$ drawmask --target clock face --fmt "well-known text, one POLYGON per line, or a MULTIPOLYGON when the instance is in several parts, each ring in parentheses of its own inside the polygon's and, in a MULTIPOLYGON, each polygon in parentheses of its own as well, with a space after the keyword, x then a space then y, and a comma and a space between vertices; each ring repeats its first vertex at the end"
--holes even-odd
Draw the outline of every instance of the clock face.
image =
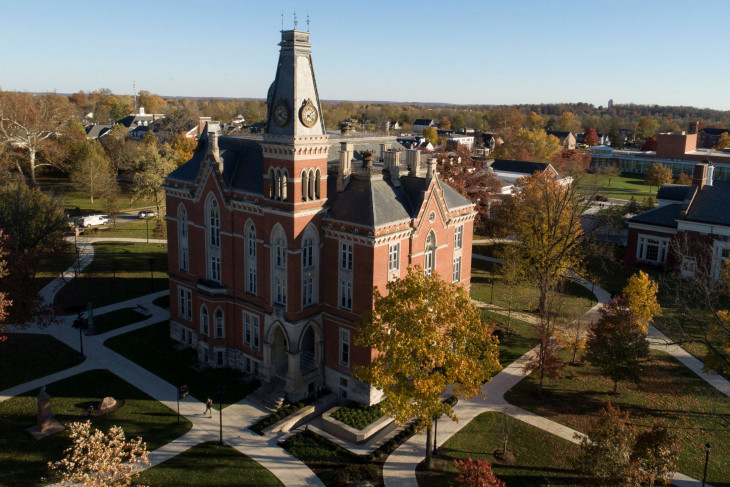
POLYGON ((283 100, 276 105, 273 112, 273 116, 274 120, 278 126, 283 127, 289 122, 290 116, 290 112, 288 107, 283 100))
POLYGON ((318 113, 316 108, 312 102, 309 98, 304 105, 300 110, 300 119, 303 125, 309 128, 313 127, 316 123, 318 119, 318 113))

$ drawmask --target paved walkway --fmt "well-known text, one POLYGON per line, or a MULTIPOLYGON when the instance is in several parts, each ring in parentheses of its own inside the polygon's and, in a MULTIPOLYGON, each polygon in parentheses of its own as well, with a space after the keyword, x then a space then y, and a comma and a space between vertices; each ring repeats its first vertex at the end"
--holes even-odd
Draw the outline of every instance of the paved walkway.
MULTIPOLYGON (((103 346, 104 341, 113 336, 119 335, 169 319, 169 311, 154 305, 153 300, 169 292, 163 291, 95 309, 95 316, 128 307, 142 306, 152 313, 143 321, 94 336, 83 336, 86 360, 80 365, 0 391, 0 402, 33 389, 92 369, 107 369, 173 410, 177 410, 177 388, 121 355, 103 346)), ((262 437, 248 430, 249 426, 270 413, 245 399, 223 409, 223 438, 228 445, 245 454, 269 470, 286 486, 323 486, 321 480, 302 462, 276 444, 276 438, 262 437)), ((192 422, 192 429, 181 437, 150 453, 152 467, 202 442, 219 439, 220 417, 217 411, 210 417, 203 416, 204 404, 191 396, 180 401, 180 414, 192 422)), ((62 316, 57 324, 42 328, 35 326, 8 326, 7 332, 48 334, 76 350, 80 349, 78 330, 71 327, 75 316, 62 316)), ((74 278, 76 270, 72 267, 44 288, 40 293, 46 302, 53 302, 55 295, 63 286, 68 278, 74 278)), ((77 243, 83 250, 80 256, 81 270, 89 265, 93 257, 93 248, 90 243, 96 241, 147 241, 143 239, 90 239, 78 239, 77 243)))
MULTIPOLYGON (((487 412, 497 412, 505 414, 574 443, 579 443, 584 434, 551 420, 510 404, 504 398, 504 394, 525 377, 524 364, 538 351, 535 347, 500 372, 481 388, 485 397, 459 401, 454 410, 459 422, 444 419, 438 423, 437 445, 440 446, 478 415, 487 412)), ((416 466, 424 459, 426 446, 426 433, 423 432, 412 437, 389 456, 383 468, 383 479, 386 487, 418 487, 415 471, 416 466)), ((652 348, 663 350, 669 353, 709 383, 725 394, 730 395, 730 382, 719 376, 708 376, 703 373, 701 362, 676 345, 668 346, 669 340, 653 327, 649 328, 649 337, 652 348)), ((587 311, 581 319, 593 321, 597 319, 600 305, 609 301, 611 297, 609 293, 578 276, 573 276, 574 280, 594 293, 599 304, 587 311)), ((680 473, 675 473, 672 479, 673 484, 682 487, 698 487, 702 482, 680 473)), ((500 263, 500 259, 473 254, 473 258, 500 263)))

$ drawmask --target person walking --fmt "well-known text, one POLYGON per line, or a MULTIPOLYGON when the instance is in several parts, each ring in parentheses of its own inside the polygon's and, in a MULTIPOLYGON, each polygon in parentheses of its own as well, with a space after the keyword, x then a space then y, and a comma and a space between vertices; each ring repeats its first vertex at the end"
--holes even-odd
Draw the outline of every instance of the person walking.
POLYGON ((207 398, 205 405, 206 405, 206 408, 203 415, 207 415, 207 413, 210 413, 210 417, 212 417, 212 410, 213 402, 211 398, 207 398))

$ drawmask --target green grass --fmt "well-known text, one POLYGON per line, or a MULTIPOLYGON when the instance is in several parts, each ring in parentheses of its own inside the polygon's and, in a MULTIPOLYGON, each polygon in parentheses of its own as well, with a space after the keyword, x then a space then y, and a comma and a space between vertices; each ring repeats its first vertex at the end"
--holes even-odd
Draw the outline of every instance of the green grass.
POLYGON ((533 348, 539 343, 536 337, 534 325, 530 323, 513 318, 509 319, 507 316, 485 310, 481 310, 486 321, 496 322, 495 334, 499 337, 499 357, 500 363, 504 368, 533 348))
POLYGON ((119 220, 117 221, 116 230, 112 224, 99 227, 95 227, 85 230, 83 235, 88 237, 103 238, 127 238, 148 239, 165 239, 165 236, 160 237, 155 234, 155 230, 157 223, 157 219, 152 218, 145 220, 135 220, 131 222, 119 220))
POLYGON ((190 368, 198 363, 197 353, 191 349, 177 350, 178 342, 169 337, 169 322, 166 321, 109 339, 105 345, 170 383, 177 386, 187 383, 191 395, 204 402, 207 397, 214 398, 214 404, 218 406, 217 384, 226 385, 226 393, 223 399, 223 407, 238 402, 258 387, 257 381, 239 385, 242 372, 230 369, 205 368, 201 371, 196 371, 190 368))
POLYGON ((0 343, 0 391, 77 365, 85 360, 79 353, 56 339, 48 335, 17 333, 8 333, 6 341, 0 343))
POLYGON ((140 322, 148 318, 146 316, 138 312, 133 308, 124 308, 107 313, 98 316, 94 316, 94 330, 97 335, 125 326, 140 322))
POLYGON ((639 271, 635 268, 627 267, 623 264, 623 257, 626 249, 616 246, 609 246, 602 250, 609 255, 602 255, 590 254, 586 256, 585 264, 588 272, 586 276, 589 280, 610 293, 618 296, 627 283, 629 277, 639 271))
MULTIPOLYGON (((105 198, 95 198, 93 204, 88 194, 74 190, 73 186, 68 178, 44 177, 37 178, 39 186, 42 190, 62 195, 64 199, 64 205, 67 212, 73 217, 80 216, 76 214, 76 208, 78 207, 82 215, 104 212, 105 198)), ((122 183, 121 187, 122 192, 117 198, 121 211, 128 211, 135 208, 149 207, 154 205, 154 201, 150 199, 134 199, 130 185, 122 183)))
POLYGON ((505 398, 511 403, 584 433, 608 401, 630 412, 632 423, 642 428, 649 428, 654 420, 661 419, 677 434, 677 448, 679 452, 679 472, 701 479, 704 462, 704 444, 710 442, 713 446, 708 471, 707 481, 716 487, 730 487, 730 400, 669 355, 653 350, 650 360, 645 364, 641 383, 637 385, 625 382, 619 383, 619 394, 612 395, 612 381, 602 376, 596 368, 587 365, 579 366, 566 365, 561 379, 546 380, 543 398, 537 398, 537 381, 533 375, 527 377, 506 394, 505 398))
POLYGON ((368 406, 350 401, 349 401, 332 414, 332 418, 358 430, 362 430, 384 416, 379 405, 368 406))
POLYGON ((478 416, 442 445, 439 456, 434 463, 442 465, 442 471, 416 471, 419 487, 447 487, 453 485, 457 474, 452 460, 470 458, 490 461, 496 476, 505 482, 508 487, 529 487, 566 485, 579 486, 580 476, 570 465, 570 460, 578 451, 577 445, 503 414, 488 412, 478 416), (514 464, 501 464, 493 455, 494 450, 502 448, 501 432, 502 424, 506 424, 511 429, 507 448, 517 456, 514 464))
MULTIPOLYGON (((475 259, 472 264, 471 291, 471 298, 487 303, 491 303, 504 308, 528 313, 537 311, 538 294, 536 289, 523 282, 511 285, 504 281, 501 272, 501 264, 477 260, 475 259)), ((592 307, 596 303, 591 291, 569 280, 560 295, 564 300, 562 315, 567 318, 579 316, 592 307)))
POLYGON ((611 178, 609 186, 609 178, 601 174, 596 175, 592 174, 588 174, 583 177, 579 183, 580 187, 597 187, 598 194, 612 198, 629 200, 632 196, 638 201, 643 201, 651 195, 654 199, 657 191, 657 187, 652 187, 650 192, 650 187, 644 184, 644 174, 623 173, 620 176, 611 178))
POLYGON ((48 255, 43 255, 38 259, 35 277, 35 281, 38 285, 38 289, 41 289, 48 284, 54 279, 58 277, 63 272, 72 267, 76 259, 76 255, 73 244, 66 242, 59 251, 48 255))
POLYGON ((94 259, 84 271, 78 281, 72 280, 58 292, 53 303, 66 309, 84 305, 92 301, 94 308, 122 301, 169 288, 167 274, 168 266, 166 245, 137 243, 100 242, 94 244, 94 259), (150 259, 152 259, 152 268, 154 272, 154 287, 150 278, 150 259))
POLYGON ((229 446, 219 447, 216 442, 207 442, 195 446, 189 450, 141 473, 135 482, 143 485, 158 486, 170 486, 183 487, 187 486, 234 487, 245 485, 266 487, 283 485, 273 474, 252 459, 229 446))
MULTIPOLYGON (((51 406, 57 420, 64 424, 85 420, 81 415, 82 410, 90 404, 109 396, 126 400, 125 405, 110 415, 92 419, 92 425, 105 431, 113 425, 122 426, 128 438, 141 436, 151 451, 160 447, 188 431, 192 424, 183 418, 178 426, 176 413, 108 371, 94 370, 48 385, 47 391, 51 396, 51 406)), ((34 440, 24 429, 36 424, 37 404, 36 396, 39 391, 35 390, 0 403, 0 463, 2 470, 0 477, 0 486, 42 486, 41 477, 48 476, 47 462, 61 459, 65 448, 70 445, 67 430, 41 440, 34 440)))

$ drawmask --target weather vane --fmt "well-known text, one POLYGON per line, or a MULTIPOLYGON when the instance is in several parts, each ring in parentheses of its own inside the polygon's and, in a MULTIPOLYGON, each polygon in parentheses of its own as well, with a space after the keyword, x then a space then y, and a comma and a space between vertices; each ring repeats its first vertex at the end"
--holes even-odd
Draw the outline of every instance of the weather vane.
POLYGON ((281 17, 281 29, 283 32, 284 28, 284 13, 282 8, 281 17))
POLYGON ((311 31, 310 30, 310 20, 309 15, 307 10, 307 16, 306 20, 307 28, 307 32, 311 31))
POLYGON ((296 12, 294 9, 294 30, 296 30, 298 25, 298 21, 297 19, 296 12))

